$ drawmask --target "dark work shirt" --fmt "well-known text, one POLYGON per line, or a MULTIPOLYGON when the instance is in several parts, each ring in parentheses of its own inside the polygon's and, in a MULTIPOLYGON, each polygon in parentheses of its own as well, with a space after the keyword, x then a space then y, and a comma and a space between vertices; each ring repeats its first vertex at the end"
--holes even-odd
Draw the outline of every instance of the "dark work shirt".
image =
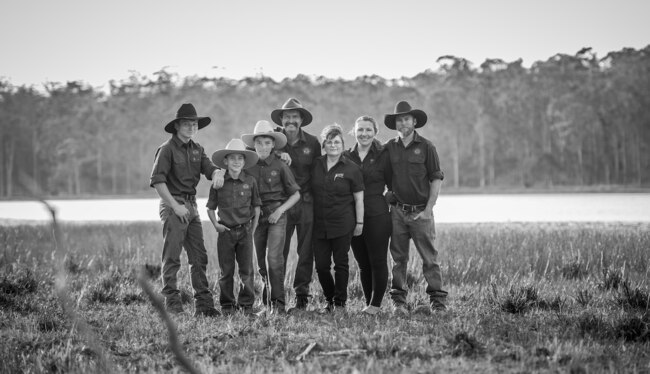
POLYGON ((443 179, 444 175, 440 168, 439 159, 434 145, 430 141, 420 136, 415 130, 413 139, 409 145, 405 148, 400 137, 389 140, 385 145, 385 149, 388 151, 392 170, 392 190, 400 203, 415 205, 426 205, 429 198, 430 188, 430 182, 436 179, 443 179))
MULTIPOLYGON (((302 129, 299 129, 298 139, 296 143, 292 145, 288 143, 281 151, 288 153, 292 161, 290 167, 295 177, 296 181, 300 187, 301 193, 308 192, 311 190, 311 186, 310 182, 311 178, 311 172, 314 160, 321 155, 321 145, 316 137, 303 131, 302 129)), ((281 131, 286 135, 285 130, 281 131)))
POLYGON ((200 180, 200 175, 204 174, 206 178, 211 180, 212 174, 217 168, 206 155, 202 146, 191 140, 186 143, 184 143, 175 135, 157 149, 150 181, 151 188, 158 183, 166 183, 169 191, 172 195, 195 195, 197 185, 200 180))
POLYGON ((385 190, 386 182, 390 177, 391 170, 388 155, 379 141, 374 140, 370 147, 366 156, 362 162, 360 159, 357 144, 350 150, 346 151, 344 155, 361 168, 363 176, 364 189, 364 216, 369 217, 377 216, 383 214, 388 214, 388 205, 383 195, 385 190))
POLYGON ((364 190, 363 178, 361 170, 355 163, 342 156, 337 164, 327 171, 327 155, 316 158, 312 172, 311 186, 314 199, 314 218, 313 233, 314 237, 328 239, 340 237, 351 232, 356 224, 356 212, 353 194, 364 190))
POLYGON ((207 204, 207 209, 214 210, 218 209, 217 213, 220 221, 227 227, 231 227, 246 223, 254 217, 254 207, 261 206, 261 202, 257 185, 255 178, 242 171, 237 179, 233 179, 228 171, 225 175, 223 187, 217 190, 211 187, 207 204))
POLYGON ((266 206, 274 202, 278 202, 283 203, 292 195, 300 189, 289 167, 272 152, 265 160, 259 159, 256 165, 246 170, 246 173, 253 176, 257 182, 262 205, 266 206))

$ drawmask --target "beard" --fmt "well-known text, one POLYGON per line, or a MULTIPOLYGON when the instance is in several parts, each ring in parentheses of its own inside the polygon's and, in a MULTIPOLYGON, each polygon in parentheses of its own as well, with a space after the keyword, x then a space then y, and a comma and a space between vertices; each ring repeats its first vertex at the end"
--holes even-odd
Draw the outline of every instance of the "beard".
POLYGON ((398 131, 400 134, 402 138, 404 138, 410 136, 414 131, 414 129, 409 127, 402 127, 398 129, 398 131))

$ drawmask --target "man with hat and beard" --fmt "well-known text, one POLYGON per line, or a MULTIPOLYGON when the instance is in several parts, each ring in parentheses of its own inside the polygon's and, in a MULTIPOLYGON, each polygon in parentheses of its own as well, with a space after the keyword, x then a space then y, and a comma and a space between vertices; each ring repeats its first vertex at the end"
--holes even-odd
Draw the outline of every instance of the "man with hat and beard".
POLYGON ((289 98, 281 108, 272 111, 271 116, 273 122, 282 127, 282 133, 287 137, 287 143, 285 147, 279 150, 288 154, 291 158, 290 167, 300 188, 300 201, 291 208, 287 213, 286 238, 284 246, 284 256, 286 265, 294 230, 297 234, 297 248, 298 262, 296 266, 294 281, 294 287, 296 298, 295 308, 289 310, 306 310, 310 298, 309 288, 312 277, 314 262, 312 243, 313 217, 313 201, 311 187, 311 171, 314 160, 321 155, 321 147, 317 138, 302 129, 312 122, 312 114, 304 108, 299 100, 294 98, 289 98))
POLYGON ((409 312, 406 302, 407 290, 407 267, 409 256, 409 239, 412 239, 423 263, 423 274, 427 282, 426 291, 429 297, 429 308, 433 311, 446 309, 447 292, 442 289, 442 279, 440 266, 437 257, 439 252, 434 248, 435 230, 432 210, 438 197, 444 175, 441 170, 435 146, 428 140, 419 135, 415 129, 424 126, 428 117, 422 110, 414 109, 405 101, 401 101, 396 104, 394 113, 385 115, 384 123, 389 129, 398 131, 398 137, 388 141, 385 146, 389 154, 392 176, 392 186, 386 197, 391 205, 392 231, 390 246, 390 251, 394 262, 390 294, 395 306, 395 313, 406 316, 409 312))
POLYGON ((199 130, 210 124, 210 117, 199 117, 193 105, 186 102, 179 108, 175 119, 169 122, 163 129, 173 136, 157 149, 149 186, 155 188, 161 199, 159 212, 163 227, 162 270, 163 294, 167 311, 180 314, 183 310, 179 289, 177 285, 177 273, 181 266, 180 257, 182 249, 186 251, 190 267, 191 283, 194 290, 195 316, 216 316, 220 313, 214 308, 213 297, 209 289, 206 273, 208 258, 203 238, 202 226, 196 203, 196 187, 202 174, 211 181, 218 169, 207 156, 202 146, 192 140, 199 130))

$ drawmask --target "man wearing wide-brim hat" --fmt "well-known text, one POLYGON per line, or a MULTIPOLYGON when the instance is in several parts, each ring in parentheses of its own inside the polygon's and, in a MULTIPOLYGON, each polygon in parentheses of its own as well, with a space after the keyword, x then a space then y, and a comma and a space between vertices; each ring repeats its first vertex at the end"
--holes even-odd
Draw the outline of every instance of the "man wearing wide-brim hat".
POLYGON ((198 116, 193 104, 187 103, 180 106, 175 117, 163 127, 166 132, 173 135, 157 149, 149 186, 155 188, 161 199, 159 212, 163 226, 162 270, 163 293, 167 310, 174 313, 184 312, 177 282, 177 274, 181 265, 180 258, 183 247, 186 252, 190 266, 191 282, 194 289, 195 316, 218 316, 209 287, 206 274, 208 259, 204 242, 201 222, 196 203, 196 187, 202 174, 211 181, 216 174, 217 168, 206 155, 202 146, 192 140, 199 130, 210 124, 211 118, 198 116))
POLYGON ((257 164, 246 171, 257 180, 262 205, 259 225, 253 235, 259 270, 260 275, 264 281, 264 287, 262 295, 263 303, 269 307, 268 312, 286 313, 286 305, 284 287, 284 280, 286 261, 283 251, 285 246, 287 218, 287 211, 300 200, 300 189, 289 167, 275 155, 275 147, 286 145, 287 140, 284 134, 274 131, 273 127, 268 121, 262 120, 256 123, 253 133, 241 135, 242 140, 248 147, 253 148, 259 157, 257 164))
POLYGON ((386 143, 385 148, 388 152, 392 171, 392 192, 386 193, 391 205, 392 231, 390 249, 394 264, 392 271, 392 283, 390 293, 397 314, 408 315, 409 309, 406 303, 407 289, 407 273, 409 254, 409 239, 413 239, 414 244, 423 262, 423 273, 427 283, 426 291, 429 297, 428 311, 445 310, 447 292, 442 289, 442 279, 440 266, 437 258, 439 253, 434 246, 435 232, 433 214, 433 208, 438 197, 444 175, 440 168, 439 159, 434 145, 414 130, 427 124, 427 116, 424 111, 412 108, 408 102, 400 101, 396 105, 393 113, 385 115, 384 122, 389 129, 398 131, 398 136, 386 143))
POLYGON ((297 251, 298 259, 294 279, 294 287, 296 298, 295 310, 305 310, 311 297, 309 289, 314 266, 314 260, 312 246, 313 216, 313 202, 310 182, 313 164, 315 159, 321 156, 321 147, 317 138, 302 129, 312 123, 312 115, 297 98, 289 98, 281 107, 272 111, 271 116, 273 122, 282 127, 282 133, 287 137, 287 145, 279 150, 289 155, 291 160, 290 167, 300 188, 301 200, 287 212, 286 240, 284 247, 284 253, 285 263, 288 256, 294 230, 297 235, 297 251))

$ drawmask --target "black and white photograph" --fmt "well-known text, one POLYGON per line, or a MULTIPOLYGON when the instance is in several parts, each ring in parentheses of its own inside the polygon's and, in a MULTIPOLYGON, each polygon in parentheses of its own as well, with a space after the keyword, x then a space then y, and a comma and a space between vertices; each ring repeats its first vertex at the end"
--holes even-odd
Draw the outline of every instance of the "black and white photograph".
POLYGON ((314 1, 26 0, 0 4, 0 373, 650 373, 650 1, 636 0, 314 1))

